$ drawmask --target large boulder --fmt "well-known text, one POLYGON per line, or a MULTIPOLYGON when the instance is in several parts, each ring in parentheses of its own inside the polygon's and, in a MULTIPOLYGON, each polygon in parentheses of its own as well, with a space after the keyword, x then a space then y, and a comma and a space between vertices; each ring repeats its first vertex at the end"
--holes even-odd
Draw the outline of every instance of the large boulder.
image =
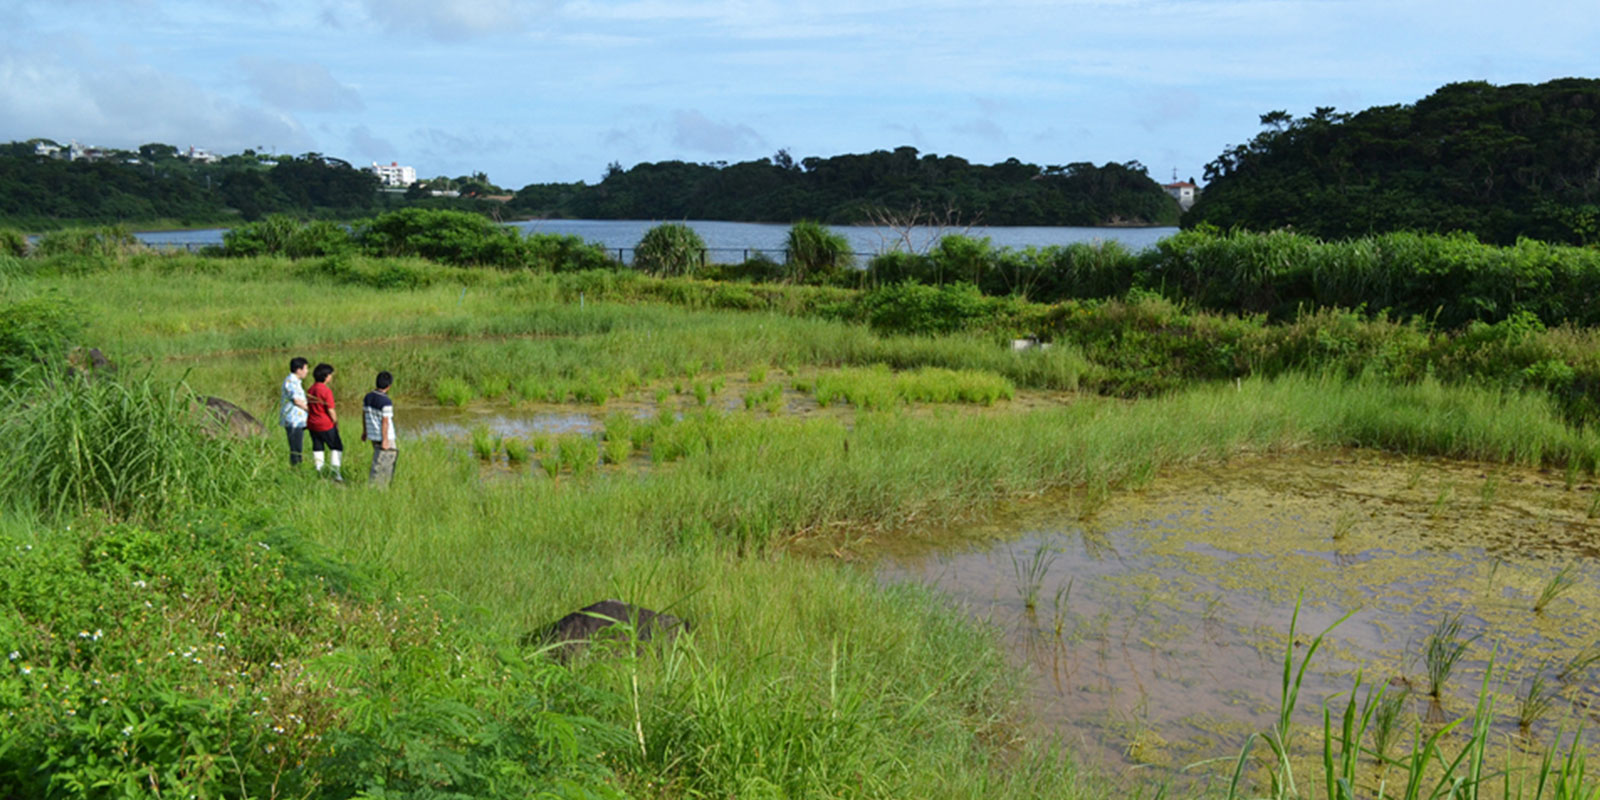
POLYGON ((602 639, 625 640, 627 626, 631 625, 637 641, 668 640, 689 627, 688 623, 678 617, 620 601, 608 599, 589 605, 523 637, 523 645, 549 648, 553 656, 563 661, 572 657, 592 641, 602 639))
POLYGON ((201 411, 202 416, 221 430, 243 438, 247 438, 262 435, 266 427, 252 415, 231 402, 212 396, 205 396, 200 398, 204 405, 201 411))

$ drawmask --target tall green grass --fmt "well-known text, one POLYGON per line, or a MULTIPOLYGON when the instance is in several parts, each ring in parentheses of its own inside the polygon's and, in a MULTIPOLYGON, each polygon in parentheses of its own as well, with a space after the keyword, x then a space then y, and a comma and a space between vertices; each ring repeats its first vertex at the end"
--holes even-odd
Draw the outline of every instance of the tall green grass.
POLYGON ((0 496, 57 518, 95 511, 117 518, 157 519, 176 509, 227 504, 244 492, 262 468, 263 450, 225 439, 226 427, 211 422, 199 399, 184 384, 168 384, 147 377, 95 378, 59 374, 41 377, 44 383, 16 382, 0 392, 0 406, 7 410, 0 424, 0 496))

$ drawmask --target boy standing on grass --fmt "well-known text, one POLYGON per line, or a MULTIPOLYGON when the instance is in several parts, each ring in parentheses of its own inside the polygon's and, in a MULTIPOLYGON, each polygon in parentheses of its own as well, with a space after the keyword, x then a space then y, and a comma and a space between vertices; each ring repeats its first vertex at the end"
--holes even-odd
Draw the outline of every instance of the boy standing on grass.
POLYGON ((303 388, 303 379, 309 370, 307 358, 295 357, 290 360, 290 372, 283 382, 281 390, 280 421, 286 432, 288 441, 290 462, 291 466, 298 466, 302 460, 303 439, 307 423, 308 406, 305 392, 303 388))
POLYGON ((397 456, 396 440, 393 419, 393 405, 388 395, 393 376, 387 371, 380 371, 376 377, 374 391, 368 393, 363 399, 363 441, 371 441, 374 448, 373 459, 369 476, 369 483, 375 486, 386 486, 392 478, 397 456))
POLYGON ((332 477, 335 482, 343 482, 341 471, 342 442, 337 425, 337 416, 333 394, 329 385, 335 372, 334 368, 326 363, 320 363, 311 371, 315 382, 307 392, 308 398, 307 427, 309 431, 313 449, 313 462, 316 471, 320 474, 324 466, 324 448, 326 448, 332 477))

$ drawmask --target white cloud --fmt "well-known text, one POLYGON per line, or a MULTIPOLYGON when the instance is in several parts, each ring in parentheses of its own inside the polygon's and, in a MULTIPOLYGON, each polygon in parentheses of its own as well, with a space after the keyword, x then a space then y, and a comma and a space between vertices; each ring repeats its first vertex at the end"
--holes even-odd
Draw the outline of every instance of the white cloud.
POLYGON ((326 67, 314 62, 299 62, 270 57, 244 56, 238 60, 245 73, 246 81, 261 100, 277 108, 293 111, 331 112, 360 110, 364 107, 359 94, 354 88, 337 81, 326 67))
POLYGON ((46 45, 30 51, 15 50, 0 53, 0 138, 24 139, 36 136, 77 140, 109 146, 131 146, 155 140, 181 146, 192 145, 226 151, 266 145, 290 152, 310 145, 310 139, 301 125, 291 116, 248 107, 206 90, 186 78, 128 59, 85 58, 81 52, 64 59, 60 54, 82 48, 46 45))

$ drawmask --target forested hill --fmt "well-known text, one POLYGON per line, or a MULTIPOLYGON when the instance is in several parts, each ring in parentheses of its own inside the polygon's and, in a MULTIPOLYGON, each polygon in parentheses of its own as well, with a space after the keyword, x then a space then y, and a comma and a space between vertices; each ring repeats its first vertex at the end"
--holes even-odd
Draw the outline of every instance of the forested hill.
POLYGON ((993 225, 1063 225, 1176 224, 1178 206, 1137 162, 1099 166, 1087 163, 1042 167, 1012 159, 986 167, 954 156, 920 155, 912 146, 892 150, 794 161, 784 150, 769 159, 731 164, 697 164, 678 161, 643 163, 626 170, 614 163, 600 184, 534 184, 523 188, 512 202, 517 211, 537 215, 600 219, 706 219, 784 223, 807 218, 840 224, 870 222, 881 214, 920 209, 993 225))
POLYGON ((1207 167, 1205 192, 1183 220, 1188 228, 1200 223, 1260 230, 1286 227, 1325 238, 1404 230, 1425 232, 1470 231, 1485 241, 1507 244, 1524 237, 1579 244, 1600 243, 1600 80, 1569 78, 1541 84, 1496 86, 1484 82, 1450 83, 1415 104, 1374 107, 1352 115, 1324 108, 1298 120, 1279 110, 1262 116, 1264 131, 1247 144, 1227 150, 1207 167))

